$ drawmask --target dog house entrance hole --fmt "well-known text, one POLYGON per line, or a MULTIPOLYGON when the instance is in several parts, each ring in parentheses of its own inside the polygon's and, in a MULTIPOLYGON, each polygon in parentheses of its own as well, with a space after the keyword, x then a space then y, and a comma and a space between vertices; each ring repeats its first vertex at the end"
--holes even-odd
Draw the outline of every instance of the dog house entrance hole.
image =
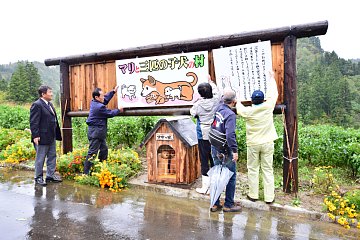
POLYGON ((165 176, 169 177, 174 176, 175 178, 176 172, 175 152, 175 151, 171 146, 167 145, 162 145, 158 148, 157 153, 157 165, 158 175, 161 176, 165 176))

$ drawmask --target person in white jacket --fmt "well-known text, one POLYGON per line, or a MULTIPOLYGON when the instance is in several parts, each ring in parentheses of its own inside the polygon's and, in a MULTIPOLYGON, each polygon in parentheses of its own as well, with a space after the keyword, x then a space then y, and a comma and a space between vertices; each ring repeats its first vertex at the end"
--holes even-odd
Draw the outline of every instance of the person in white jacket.
POLYGON ((209 76, 209 80, 208 83, 202 83, 198 85, 198 91, 201 97, 195 102, 193 106, 190 110, 190 114, 197 119, 197 126, 196 128, 198 140, 198 145, 201 165, 202 181, 202 188, 196 188, 196 192, 203 194, 207 194, 209 190, 210 180, 207 173, 210 168, 214 166, 213 160, 211 154, 211 146, 208 135, 210 130, 210 126, 214 119, 214 114, 217 106, 218 106, 220 98, 218 88, 209 76))
MULTIPOLYGON (((246 122, 247 161, 248 175, 249 193, 246 197, 253 202, 259 199, 259 168, 261 167, 263 177, 264 193, 264 201, 269 204, 273 203, 275 198, 274 187, 273 162, 274 142, 278 137, 273 120, 273 112, 278 96, 278 92, 276 83, 273 72, 271 72, 269 86, 267 93, 267 98, 264 102, 264 93, 259 90, 254 91, 251 98, 252 99, 252 103, 251 107, 246 107, 241 104, 237 104, 237 114, 241 115, 246 122)), ((241 102, 239 98, 237 102, 241 102)))

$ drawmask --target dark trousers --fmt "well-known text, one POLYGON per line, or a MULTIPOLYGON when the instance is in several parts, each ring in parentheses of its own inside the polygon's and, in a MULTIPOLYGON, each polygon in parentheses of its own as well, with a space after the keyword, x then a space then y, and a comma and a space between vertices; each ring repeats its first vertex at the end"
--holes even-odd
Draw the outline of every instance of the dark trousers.
POLYGON ((43 169, 45 160, 46 158, 46 164, 47 168, 46 173, 46 177, 53 177, 55 173, 56 167, 56 143, 55 138, 54 140, 51 144, 47 145, 34 145, 36 151, 35 170, 35 178, 42 178, 43 176, 43 169))
POLYGON ((201 167, 201 171, 202 175, 207 176, 208 176, 207 173, 212 166, 213 168, 214 164, 213 159, 211 153, 211 145, 209 141, 208 140, 198 139, 198 144, 200 157, 201 167))
MULTIPOLYGON (((230 154, 228 154, 222 155, 226 158, 224 159, 220 159, 218 153, 218 152, 213 146, 212 149, 212 154, 214 161, 215 165, 222 164, 220 163, 225 162, 230 171, 234 173, 229 180, 226 186, 225 195, 225 200, 224 207, 231 208, 234 206, 234 200, 236 185, 236 162, 232 161, 233 157, 233 154, 231 149, 229 148, 227 152, 230 154)), ((215 205, 219 206, 220 204, 220 195, 215 204, 215 205)))
POLYGON ((98 159, 101 161, 106 160, 108 156, 108 148, 106 143, 106 139, 92 138, 90 138, 89 141, 89 148, 88 153, 86 157, 86 159, 84 163, 84 174, 89 174, 92 163, 91 161, 95 159, 98 155, 98 159))

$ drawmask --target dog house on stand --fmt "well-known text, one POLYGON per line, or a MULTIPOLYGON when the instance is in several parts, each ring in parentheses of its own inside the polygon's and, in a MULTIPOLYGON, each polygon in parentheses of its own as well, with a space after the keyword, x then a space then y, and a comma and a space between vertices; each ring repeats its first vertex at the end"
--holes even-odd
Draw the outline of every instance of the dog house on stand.
POLYGON ((148 171, 148 183, 164 183, 189 185, 195 181, 200 175, 200 163, 198 151, 198 146, 196 132, 196 126, 189 116, 184 117, 176 117, 160 119, 151 131, 146 136, 142 144, 146 146, 146 151, 148 171))

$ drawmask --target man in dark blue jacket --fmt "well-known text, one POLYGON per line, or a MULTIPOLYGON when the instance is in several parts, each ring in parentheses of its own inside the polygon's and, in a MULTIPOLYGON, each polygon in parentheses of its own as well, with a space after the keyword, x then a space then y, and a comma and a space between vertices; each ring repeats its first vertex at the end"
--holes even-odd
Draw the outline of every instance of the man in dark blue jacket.
POLYGON ((211 148, 212 156, 214 161, 214 165, 222 164, 220 162, 224 162, 230 171, 234 173, 230 179, 226 186, 225 198, 225 202, 223 208, 220 204, 219 198, 214 205, 209 209, 213 212, 219 211, 222 207, 224 212, 237 212, 241 210, 241 207, 235 204, 234 199, 235 194, 236 178, 236 162, 238 159, 238 148, 236 138, 236 134, 235 130, 236 126, 236 114, 230 108, 235 107, 237 102, 236 97, 236 93, 231 89, 225 89, 223 95, 223 103, 219 105, 215 113, 215 118, 212 124, 211 128, 214 128, 221 133, 226 134, 226 138, 227 146, 225 151, 221 153, 221 150, 217 149, 213 146, 211 148))
POLYGON ((93 91, 92 96, 93 98, 90 104, 90 110, 89 115, 86 121, 88 128, 89 149, 84 164, 84 173, 89 174, 92 165, 91 161, 98 155, 98 159, 101 161, 106 160, 108 155, 108 148, 106 143, 107 129, 107 119, 113 117, 117 115, 124 110, 120 106, 119 109, 110 110, 106 106, 113 97, 118 89, 118 85, 113 90, 108 93, 104 95, 103 91, 99 88, 97 88, 93 91))

